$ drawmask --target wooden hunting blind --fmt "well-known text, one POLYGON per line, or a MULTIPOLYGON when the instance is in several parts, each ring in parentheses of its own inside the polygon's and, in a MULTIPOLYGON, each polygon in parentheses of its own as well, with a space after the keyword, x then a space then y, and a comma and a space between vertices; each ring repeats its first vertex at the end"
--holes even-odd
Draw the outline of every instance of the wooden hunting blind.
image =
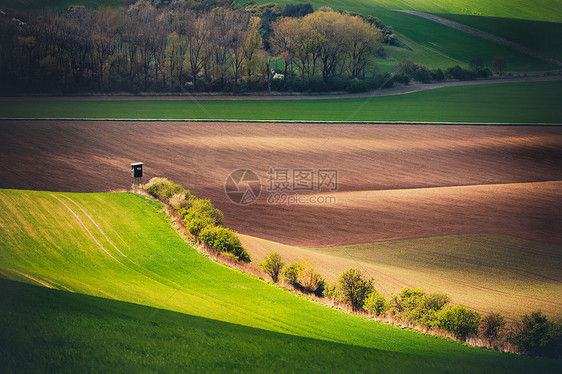
POLYGON ((134 189, 136 184, 136 188, 140 188, 142 187, 143 167, 143 163, 139 162, 135 163, 131 163, 132 172, 132 186, 134 189))

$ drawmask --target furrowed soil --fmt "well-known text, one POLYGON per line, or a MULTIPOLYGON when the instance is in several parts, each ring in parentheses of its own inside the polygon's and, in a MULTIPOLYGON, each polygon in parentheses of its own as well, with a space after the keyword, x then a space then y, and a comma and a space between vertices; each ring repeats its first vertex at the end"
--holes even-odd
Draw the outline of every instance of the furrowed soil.
POLYGON ((145 183, 153 176, 165 176, 183 185, 196 195, 209 198, 224 213, 227 226, 241 233, 295 246, 326 247, 457 234, 498 234, 558 245, 562 243, 562 127, 486 126, 422 126, 378 125, 187 123, 12 121, 0 121, 0 188, 87 192, 127 189, 131 187, 130 162, 145 162, 145 183), (338 191, 283 191, 288 197, 283 203, 270 191, 269 169, 337 169, 338 191), (259 175, 263 191, 257 202, 244 206, 233 204, 224 192, 225 181, 230 173, 238 168, 249 168, 259 175), (295 192, 308 203, 292 204, 295 192), (322 203, 309 203, 312 195, 322 203))

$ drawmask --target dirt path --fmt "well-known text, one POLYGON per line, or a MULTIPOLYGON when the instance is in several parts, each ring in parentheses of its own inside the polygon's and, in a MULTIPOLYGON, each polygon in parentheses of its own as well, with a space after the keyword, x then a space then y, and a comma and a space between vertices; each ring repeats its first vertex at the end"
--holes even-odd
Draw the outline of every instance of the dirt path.
MULTIPOLYGON (((243 95, 239 96, 231 95, 195 94, 173 95, 159 94, 161 95, 149 94, 134 95, 128 94, 71 96, 32 96, 10 97, 0 97, 0 101, 134 101, 157 100, 171 100, 200 101, 223 100, 241 101, 244 100, 305 100, 365 98, 400 95, 446 87, 506 83, 556 81, 562 80, 562 75, 545 76, 548 72, 535 72, 533 73, 523 73, 520 77, 496 78, 468 81, 450 81, 431 83, 417 83, 406 85, 399 85, 395 87, 354 94, 340 93, 316 95, 296 94, 291 95, 276 93, 269 95, 265 93, 258 95, 243 95)), ((562 71, 558 72, 555 74, 562 74, 562 71)))
POLYGON ((543 60, 562 67, 562 62, 549 56, 527 47, 500 37, 475 29, 465 25, 461 24, 430 14, 417 11, 405 10, 397 10, 400 12, 406 13, 418 16, 462 31, 494 42, 514 49, 526 54, 543 60))

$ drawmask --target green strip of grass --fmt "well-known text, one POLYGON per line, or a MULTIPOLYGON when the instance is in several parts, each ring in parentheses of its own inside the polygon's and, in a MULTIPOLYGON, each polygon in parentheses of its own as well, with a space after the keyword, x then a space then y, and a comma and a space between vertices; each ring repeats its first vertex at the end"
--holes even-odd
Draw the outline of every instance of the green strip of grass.
POLYGON ((556 362, 515 356, 466 346, 440 337, 434 337, 357 317, 317 304, 251 276, 212 262, 188 246, 171 228, 158 203, 130 193, 90 194, 69 194, 8 190, 0 190, 0 274, 11 279, 32 283, 24 274, 57 287, 73 290, 76 294, 56 292, 4 282, 0 283, 2 302, 0 309, 0 354, 5 365, 21 371, 76 369, 117 370, 136 367, 157 370, 275 371, 275 367, 303 368, 307 371, 347 370, 370 371, 460 372, 489 371, 505 372, 554 371, 556 362), (144 307, 77 295, 79 293, 142 304, 150 307, 144 307), (78 203, 106 234, 106 238, 81 210, 66 197, 78 203), (121 263, 114 260, 93 240, 88 231, 121 263), (132 261, 127 260, 111 247, 110 240, 132 261), (148 308, 160 306, 189 316, 148 308))
POLYGON ((487 17, 468 15, 444 14, 436 14, 439 16, 474 28, 514 42, 543 53, 558 59, 562 59, 562 23, 525 20, 496 17, 487 17))
POLYGON ((554 371, 556 362, 497 354, 494 360, 486 359, 482 362, 475 362, 462 357, 452 359, 378 350, 277 333, 168 311, 160 311, 144 306, 89 296, 46 289, 0 279, 0 327, 0 358, 3 370, 28 372, 37 371, 101 372, 146 371, 171 372, 367 372, 401 373, 408 372, 446 372, 502 371, 503 365, 523 372, 527 370, 554 371))
POLYGON ((195 100, 167 101, 163 100, 145 101, 0 101, 0 117, 19 118, 97 118, 174 119, 227 119, 250 120, 303 120, 326 121, 442 121, 492 123, 562 123, 562 113, 559 108, 562 91, 562 80, 551 82, 513 83, 450 87, 404 95, 369 98, 317 100, 199 101, 195 100))

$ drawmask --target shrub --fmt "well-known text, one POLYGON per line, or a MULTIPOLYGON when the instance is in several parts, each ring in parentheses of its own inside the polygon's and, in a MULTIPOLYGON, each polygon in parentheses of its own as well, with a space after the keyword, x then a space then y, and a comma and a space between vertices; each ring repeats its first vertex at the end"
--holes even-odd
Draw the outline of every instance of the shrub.
POLYGON ((444 80, 445 79, 445 75, 443 71, 439 68, 438 69, 432 70, 431 75, 432 73, 432 79, 435 81, 440 82, 444 80))
POLYGON ((468 80, 476 78, 477 74, 473 71, 469 69, 465 69, 457 65, 457 66, 450 68, 446 69, 445 75, 450 78, 458 80, 468 80))
POLYGON ((410 82, 410 78, 408 75, 404 74, 397 74, 393 76, 392 81, 394 83, 409 84, 410 82))
POLYGON ((293 262, 287 266, 283 272, 283 274, 285 281, 295 287, 298 287, 298 278, 300 274, 304 267, 302 263, 300 262, 293 262))
POLYGON ((272 278, 273 282, 277 283, 279 279, 279 276, 285 264, 280 254, 276 252, 271 252, 268 257, 267 255, 262 262, 258 264, 262 271, 263 271, 267 274, 272 278))
POLYGON ((215 222, 209 218, 207 217, 197 217, 190 220, 184 220, 184 221, 186 228, 190 234, 196 237, 198 237, 201 231, 208 226, 214 226, 215 222))
POLYGON ((216 226, 207 226, 200 232, 199 237, 203 243, 220 252, 230 253, 236 256, 239 261, 250 262, 250 256, 242 246, 241 242, 234 232, 227 228, 216 226))
POLYGON ((495 347, 503 338, 503 333, 506 323, 505 319, 501 314, 497 313, 491 313, 482 318, 479 328, 480 336, 488 342, 491 347, 495 347))
POLYGON ((562 357, 562 324, 549 321, 546 316, 539 310, 523 317, 522 321, 516 324, 516 333, 512 336, 512 341, 519 349, 523 353, 535 356, 542 356, 552 358, 558 358, 562 357))
POLYGON ((376 316, 380 316, 385 314, 388 307, 388 302, 384 296, 378 291, 374 290, 366 299, 364 305, 364 309, 369 313, 376 316))
POLYGON ((187 222, 197 218, 201 219, 205 219, 209 221, 214 225, 223 225, 223 216, 222 212, 213 206, 209 199, 200 199, 193 196, 190 196, 185 207, 179 210, 179 214, 183 217, 184 221, 187 222))
POLYGON ((455 336, 458 340, 465 341, 469 337, 477 335, 479 325, 481 317, 477 312, 468 309, 460 305, 452 307, 449 306, 442 309, 437 315, 439 327, 455 336))
POLYGON ((394 317, 402 321, 407 321, 419 324, 432 329, 438 325, 437 313, 446 305, 450 302, 449 296, 439 293, 433 293, 429 295, 420 289, 416 289, 405 287, 398 294, 392 297, 390 305, 390 310, 394 317))
POLYGON ((161 199, 168 202, 171 197, 175 195, 183 194, 185 197, 190 191, 185 191, 181 185, 174 183, 166 178, 154 177, 144 187, 147 192, 153 196, 161 199))
POLYGON ((144 185, 144 189, 151 195, 159 199, 161 190, 163 189, 165 185, 172 183, 171 181, 166 178, 160 177, 152 177, 148 183, 144 185))
POLYGON ((324 286, 325 282, 321 275, 317 272, 315 266, 307 262, 302 263, 303 267, 299 273, 297 279, 298 287, 303 291, 307 293, 313 293, 319 296, 323 295, 324 286))
POLYGON ((340 275, 338 279, 335 294, 335 299, 340 301, 352 307, 354 311, 362 310, 366 299, 374 289, 372 279, 367 279, 365 272, 353 267, 340 275))

